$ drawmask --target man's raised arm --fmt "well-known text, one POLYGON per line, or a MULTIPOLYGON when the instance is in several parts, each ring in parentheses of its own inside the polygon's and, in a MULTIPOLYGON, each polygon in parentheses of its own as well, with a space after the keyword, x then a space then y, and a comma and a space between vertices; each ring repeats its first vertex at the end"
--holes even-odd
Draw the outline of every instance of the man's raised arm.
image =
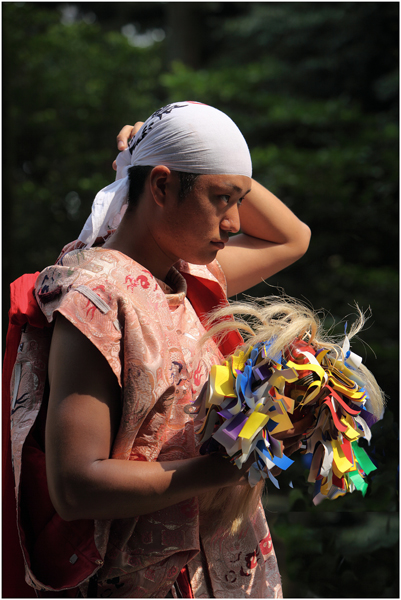
POLYGON ((222 267, 227 279, 229 297, 242 292, 268 278, 293 263, 304 255, 308 248, 311 232, 308 226, 297 218, 295 214, 282 202, 264 187, 253 180, 251 190, 246 196, 239 209, 241 233, 231 237, 224 250, 219 252, 217 258, 222 267))

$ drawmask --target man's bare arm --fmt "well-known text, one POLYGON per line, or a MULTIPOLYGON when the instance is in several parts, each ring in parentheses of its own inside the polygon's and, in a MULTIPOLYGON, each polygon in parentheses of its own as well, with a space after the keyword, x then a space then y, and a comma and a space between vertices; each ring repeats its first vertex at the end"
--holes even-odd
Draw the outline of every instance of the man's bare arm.
POLYGON ((297 218, 295 214, 270 192, 256 181, 252 181, 252 189, 246 196, 239 210, 241 233, 231 237, 225 249, 219 252, 217 257, 222 267, 227 279, 229 297, 242 292, 270 277, 302 257, 308 247, 311 233, 309 227, 297 218))
POLYGON ((62 518, 72 520, 84 518, 99 519, 127 518, 153 512, 213 489, 246 482, 246 469, 240 471, 219 455, 204 456, 171 462, 147 462, 110 459, 111 450, 120 420, 120 389, 116 378, 106 360, 95 346, 65 318, 58 314, 53 336, 49 363, 50 395, 46 427, 46 461, 49 490, 52 502, 62 518))

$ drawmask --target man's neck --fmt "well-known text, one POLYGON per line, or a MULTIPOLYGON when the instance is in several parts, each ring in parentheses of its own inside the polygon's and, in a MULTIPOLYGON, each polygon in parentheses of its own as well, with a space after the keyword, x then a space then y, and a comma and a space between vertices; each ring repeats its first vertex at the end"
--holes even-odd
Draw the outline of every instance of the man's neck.
POLYGON ((147 218, 142 218, 137 213, 125 214, 119 226, 113 235, 105 242, 104 247, 117 250, 128 256, 140 264, 152 273, 153 276, 164 282, 172 265, 176 262, 175 258, 167 257, 155 241, 147 224, 147 218))

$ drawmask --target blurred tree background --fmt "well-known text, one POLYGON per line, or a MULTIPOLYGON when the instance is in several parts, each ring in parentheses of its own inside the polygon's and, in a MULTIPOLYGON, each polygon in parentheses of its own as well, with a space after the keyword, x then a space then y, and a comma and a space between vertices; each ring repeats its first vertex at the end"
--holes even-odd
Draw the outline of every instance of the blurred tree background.
POLYGON ((365 498, 359 493, 314 507, 305 474, 307 465, 299 456, 294 466, 280 477, 281 490, 269 489, 266 508, 280 562, 285 597, 398 597, 398 117, 398 68, 399 4, 395 2, 81 2, 77 3, 5 2, 3 8, 3 340, 7 325, 9 283, 25 272, 35 272, 54 262, 62 246, 78 236, 97 191, 115 178, 110 165, 116 154, 115 137, 122 125, 146 119, 154 110, 171 101, 191 99, 211 104, 229 114, 243 131, 251 150, 255 176, 312 228, 312 242, 304 259, 251 290, 253 296, 273 294, 276 286, 327 311, 327 325, 353 320, 355 302, 373 315, 360 341, 353 342, 353 350, 361 355, 389 397, 385 418, 374 426, 370 454, 377 466, 365 498))

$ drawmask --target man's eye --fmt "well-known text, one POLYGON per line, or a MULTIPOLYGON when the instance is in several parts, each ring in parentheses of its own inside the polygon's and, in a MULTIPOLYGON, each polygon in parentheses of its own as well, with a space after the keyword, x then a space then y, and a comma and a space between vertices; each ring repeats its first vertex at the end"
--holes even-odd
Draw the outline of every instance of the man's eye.
MULTIPOLYGON (((229 195, 220 195, 220 199, 226 204, 229 204, 231 199, 231 196, 229 195)), ((237 201, 237 205, 240 206, 242 203, 244 199, 244 197, 242 197, 237 201)))

